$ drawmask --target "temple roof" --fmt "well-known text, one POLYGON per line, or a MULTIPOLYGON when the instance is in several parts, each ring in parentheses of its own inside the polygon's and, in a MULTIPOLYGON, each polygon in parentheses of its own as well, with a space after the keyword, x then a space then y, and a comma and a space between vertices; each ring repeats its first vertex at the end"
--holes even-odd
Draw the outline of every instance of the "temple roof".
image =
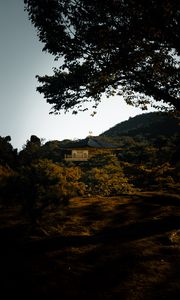
POLYGON ((112 144, 103 142, 96 138, 92 137, 87 137, 87 138, 80 140, 72 142, 66 144, 63 148, 108 148, 116 148, 118 147, 112 144))

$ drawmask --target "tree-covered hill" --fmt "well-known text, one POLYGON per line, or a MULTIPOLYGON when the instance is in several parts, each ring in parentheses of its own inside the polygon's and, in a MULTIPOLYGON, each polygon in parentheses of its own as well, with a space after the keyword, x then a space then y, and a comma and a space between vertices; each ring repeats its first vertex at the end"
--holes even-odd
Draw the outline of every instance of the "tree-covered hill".
POLYGON ((134 136, 138 135, 145 136, 154 137, 158 135, 171 136, 175 134, 180 134, 179 118, 173 116, 165 113, 150 112, 152 113, 147 113, 139 115, 136 116, 118 124, 106 131, 101 134, 100 136, 105 137, 115 137, 124 136, 124 135, 133 137, 134 136))
MULTIPOLYGON (((118 145, 121 149, 119 156, 120 160, 128 163, 132 166, 139 169, 140 168, 146 169, 147 173, 142 176, 143 179, 151 173, 152 179, 156 177, 159 171, 157 170, 167 170, 167 166, 173 168, 174 167, 176 180, 179 180, 179 172, 180 162, 179 158, 180 144, 180 133, 179 116, 175 116, 165 113, 152 112, 154 113, 147 113, 136 116, 118 124, 101 134, 98 138, 118 145)), ((128 170, 128 174, 132 171, 128 170)), ((147 184, 150 184, 149 179, 147 184)))

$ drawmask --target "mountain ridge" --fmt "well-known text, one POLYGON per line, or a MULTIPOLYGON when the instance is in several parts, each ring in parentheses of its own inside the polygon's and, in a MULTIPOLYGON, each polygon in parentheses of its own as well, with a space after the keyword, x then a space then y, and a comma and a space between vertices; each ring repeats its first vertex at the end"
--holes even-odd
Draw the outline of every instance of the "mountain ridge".
POLYGON ((179 134, 180 132, 179 119, 173 116, 166 113, 152 112, 149 113, 141 114, 134 117, 131 117, 127 120, 119 123, 100 134, 99 137, 119 137, 125 135, 131 136, 140 135, 150 136, 157 135, 163 135, 170 136, 173 134, 179 134))

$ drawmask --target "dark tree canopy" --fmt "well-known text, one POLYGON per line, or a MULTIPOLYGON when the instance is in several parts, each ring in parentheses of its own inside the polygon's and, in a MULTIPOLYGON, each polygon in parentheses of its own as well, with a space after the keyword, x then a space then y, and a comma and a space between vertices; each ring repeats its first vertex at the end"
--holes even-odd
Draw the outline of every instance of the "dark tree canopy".
POLYGON ((61 110, 67 111, 72 108, 75 114, 78 110, 87 110, 87 102, 91 102, 93 107, 97 107, 103 93, 109 96, 117 94, 123 96, 127 103, 144 108, 150 103, 154 106, 166 106, 170 109, 180 110, 179 97, 179 66, 180 44, 179 40, 180 30, 180 0, 174 0, 59 0, 24 0, 30 19, 36 28, 39 38, 44 44, 44 50, 54 55, 60 63, 59 69, 55 68, 53 76, 37 76, 40 86, 36 89, 44 95, 48 103, 52 104, 53 112, 57 113, 61 110))
POLYGON ((17 149, 13 149, 13 146, 11 144, 11 138, 10 136, 2 137, 0 135, 0 165, 7 165, 11 167, 15 167, 17 162, 17 149))

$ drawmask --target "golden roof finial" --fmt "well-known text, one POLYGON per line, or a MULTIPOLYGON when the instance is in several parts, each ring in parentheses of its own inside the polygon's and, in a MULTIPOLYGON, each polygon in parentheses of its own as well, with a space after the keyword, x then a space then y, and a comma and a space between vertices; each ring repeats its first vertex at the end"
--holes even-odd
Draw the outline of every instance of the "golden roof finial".
POLYGON ((89 136, 88 134, 89 137, 92 136, 93 132, 91 131, 89 131, 89 136))

